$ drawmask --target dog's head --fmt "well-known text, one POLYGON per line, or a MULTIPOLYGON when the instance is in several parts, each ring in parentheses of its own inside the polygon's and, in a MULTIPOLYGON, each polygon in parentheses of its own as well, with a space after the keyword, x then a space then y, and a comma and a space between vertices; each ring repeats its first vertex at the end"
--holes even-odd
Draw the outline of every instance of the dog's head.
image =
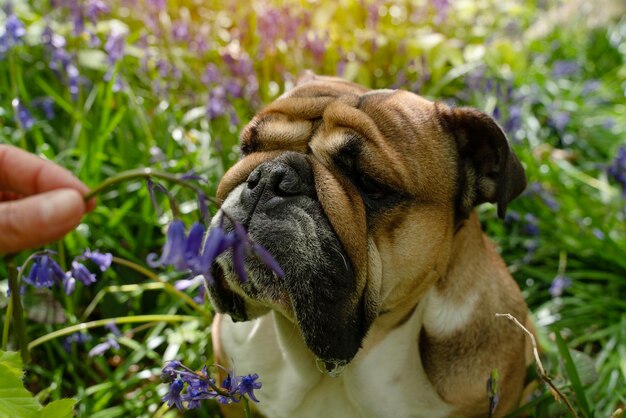
POLYGON ((213 266, 217 284, 209 289, 216 310, 228 313, 236 320, 248 320, 274 309, 298 324, 308 348, 329 367, 352 360, 375 317, 410 303, 413 307, 447 267, 452 237, 478 203, 497 202, 499 215, 503 217, 507 204, 525 188, 524 172, 498 125, 488 116, 474 109, 448 107, 402 90, 372 90, 338 79, 311 75, 251 119, 241 135, 242 159, 223 176, 217 196, 224 201, 221 210, 246 227, 253 240, 270 251, 286 273, 280 280, 262 262, 251 256, 245 261, 249 280, 242 284, 235 275, 230 255, 222 255, 213 266))

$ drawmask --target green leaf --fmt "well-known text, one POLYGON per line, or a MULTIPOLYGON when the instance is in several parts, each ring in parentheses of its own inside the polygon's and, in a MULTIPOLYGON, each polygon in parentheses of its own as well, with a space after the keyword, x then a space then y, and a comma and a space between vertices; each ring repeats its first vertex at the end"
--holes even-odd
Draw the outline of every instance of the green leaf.
POLYGON ((567 374, 569 380, 576 395, 577 401, 585 417, 592 417, 593 415, 590 409, 586 395, 575 363, 565 342, 559 332, 557 331, 555 335, 559 353, 562 358, 567 374))
POLYGON ((41 407, 39 403, 33 398, 32 394, 25 389, 20 378, 15 376, 15 371, 4 364, 0 364, 0 417, 15 418, 36 418, 41 407))
POLYGON ((0 350, 0 365, 6 366, 13 374, 16 378, 21 379, 23 374, 22 367, 22 360, 21 356, 19 352, 7 352, 0 350))
POLYGON ((74 405, 76 404, 76 400, 72 399, 62 399, 50 403, 45 407, 41 411, 39 417, 42 418, 69 418, 73 417, 74 413, 74 405))

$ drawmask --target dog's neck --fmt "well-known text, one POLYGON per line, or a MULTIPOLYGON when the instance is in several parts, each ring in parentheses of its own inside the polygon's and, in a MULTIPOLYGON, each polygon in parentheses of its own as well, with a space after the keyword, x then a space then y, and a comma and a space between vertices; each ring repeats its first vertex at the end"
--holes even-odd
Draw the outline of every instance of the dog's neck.
MULTIPOLYGON (((390 309, 386 309, 374 322, 364 343, 364 351, 374 346, 384 338, 388 332, 401 325, 409 318, 418 304, 426 304, 426 322, 432 323, 433 330, 439 328, 446 327, 450 329, 461 325, 459 321, 464 311, 472 310, 482 283, 477 283, 474 277, 479 277, 490 274, 494 267, 489 261, 498 262, 498 258, 490 243, 484 235, 476 213, 472 212, 469 218, 463 222, 453 235, 448 257, 440 257, 448 261, 444 264, 435 266, 418 279, 422 282, 431 284, 417 299, 414 295, 405 295, 405 298, 393 301, 390 309), (442 305, 445 299, 445 304, 453 304, 460 317, 455 323, 454 318, 438 315, 446 308, 442 305), (464 308, 458 310, 459 306, 464 308)), ((391 302, 386 301, 388 307, 391 302)))

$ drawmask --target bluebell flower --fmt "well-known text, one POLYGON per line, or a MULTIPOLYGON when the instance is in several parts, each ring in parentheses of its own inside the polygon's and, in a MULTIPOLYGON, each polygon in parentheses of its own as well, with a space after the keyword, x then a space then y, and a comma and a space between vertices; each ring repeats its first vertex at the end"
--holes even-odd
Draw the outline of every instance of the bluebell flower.
POLYGON ((69 63, 66 67, 66 72, 68 80, 68 85, 71 96, 74 101, 76 101, 78 97, 79 91, 79 77, 80 75, 77 67, 73 63, 69 63))
POLYGON ((218 86, 211 90, 206 108, 207 117, 212 120, 224 115, 227 111, 229 105, 226 98, 226 89, 222 86, 218 86))
POLYGON ((595 237, 600 240, 604 240, 606 236, 605 236, 604 232, 597 228, 593 228, 592 231, 591 231, 594 236, 595 237))
POLYGON ((570 120, 570 113, 565 111, 559 111, 555 112, 550 116, 549 121, 550 125, 554 127, 557 131, 562 132, 564 131, 570 120))
POLYGON ((114 65, 118 61, 123 58, 125 50, 125 42, 126 34, 118 31, 112 31, 109 36, 106 43, 104 48, 108 55, 109 64, 114 65))
POLYGON ((216 258, 234 244, 234 234, 230 233, 226 234, 220 225, 211 229, 210 230, 204 244, 203 252, 198 260, 198 262, 194 267, 195 273, 204 276, 204 277, 209 285, 214 285, 214 279, 211 272, 211 267, 216 258))
POLYGON ((577 74, 580 70, 580 64, 575 61, 559 60, 553 63, 552 72, 552 76, 555 78, 565 78, 577 74))
POLYGON ((110 268, 112 262, 112 258, 113 258, 111 253, 103 253, 96 251, 92 251, 88 249, 83 253, 84 257, 95 263, 99 267, 102 272, 104 272, 110 268))
POLYGON ((63 341, 63 346, 66 351, 69 352, 71 351, 71 345, 75 343, 78 344, 83 345, 92 339, 91 335, 87 333, 83 332, 76 332, 66 337, 63 341))
POLYGON ((36 288, 44 288, 42 287, 51 288, 56 282, 60 283, 66 278, 66 273, 61 268, 56 261, 52 259, 49 255, 46 254, 35 257, 29 273, 24 279, 24 282, 31 285, 36 288))
POLYGON ((114 348, 115 349, 119 349, 120 347, 118 342, 114 338, 108 337, 104 342, 100 343, 95 346, 88 352, 88 356, 91 357, 99 356, 103 354, 110 349, 114 348))
POLYGON ((539 235, 540 231, 539 227, 538 220, 533 214, 527 213, 524 217, 525 222, 521 230, 526 234, 530 236, 535 236, 539 235))
POLYGON ((237 376, 234 371, 230 372, 222 382, 219 388, 215 385, 215 380, 209 376, 206 365, 197 373, 176 360, 168 362, 163 368, 161 374, 162 381, 170 384, 169 392, 161 399, 170 406, 175 405, 180 409, 185 405, 187 409, 194 409, 200 407, 200 401, 208 399, 215 399, 219 402, 225 404, 240 402, 243 397, 248 397, 255 402, 259 402, 254 392, 262 387, 258 374, 250 374, 246 376, 237 376))
POLYGON ((174 283, 174 287, 178 290, 185 290, 195 286, 197 286, 197 295, 192 299, 197 303, 202 305, 205 301, 205 297, 206 289, 203 282, 205 280, 201 274, 192 278, 184 279, 179 280, 174 283))
POLYGON ((26 34, 26 30, 24 25, 22 21, 14 14, 10 14, 7 18, 5 24, 5 34, 7 37, 7 43, 8 47, 11 47, 19 42, 22 37, 26 34))
POLYGON ((284 277, 284 272, 276 261, 267 250, 258 244, 251 241, 243 226, 240 224, 235 224, 235 233, 237 238, 235 241, 233 248, 233 267, 240 280, 243 282, 247 282, 247 275, 245 269, 245 260, 246 256, 251 255, 257 256, 262 261, 280 278, 284 277))
POLYGON ((539 182, 531 182, 524 193, 524 195, 531 196, 538 195, 541 199, 545 205, 555 212, 559 210, 560 206, 554 197, 553 193, 544 188, 544 186, 539 182))
POLYGON ((18 98, 13 98, 12 103, 13 109, 16 121, 21 128, 27 131, 31 129, 34 125, 35 121, 27 107, 22 104, 18 98))
POLYGON ((183 408, 181 393, 184 388, 184 383, 182 379, 175 379, 171 384, 168 393, 162 397, 162 401, 167 403, 168 407, 174 405, 182 412, 183 408))
POLYGON ((76 280, 73 276, 69 275, 66 275, 62 282, 64 291, 68 296, 74 292, 76 284, 76 280))
POLYGON ((185 233, 185 228, 183 222, 179 220, 174 220, 169 224, 167 235, 166 242, 163 248, 161 257, 157 260, 155 260, 157 254, 150 254, 147 259, 148 264, 152 267, 171 266, 178 270, 183 270, 187 269, 186 251, 187 245, 187 239, 185 233))
POLYGON ((54 104, 54 100, 50 97, 39 97, 31 101, 31 105, 37 107, 43 111, 46 119, 51 120, 55 119, 54 104))
POLYGON ((155 11, 160 11, 165 9, 166 7, 166 0, 147 0, 147 4, 155 11))
POLYGON ((110 322, 105 325, 105 329, 106 328, 113 333, 114 336, 117 337, 121 336, 121 332, 117 326, 114 322, 110 322))
POLYGON ((161 380, 166 383, 172 382, 176 377, 181 366, 181 361, 173 360, 166 363, 162 370, 161 375, 161 380))
POLYGON ((215 399, 220 403, 225 404, 229 404, 232 402, 236 403, 240 401, 240 398, 233 396, 237 394, 236 393, 236 380, 229 372, 223 380, 220 387, 228 393, 223 395, 222 394, 218 395, 215 399))
POLYGON ((222 77, 221 73, 218 67, 213 63, 209 63, 205 68, 204 72, 201 76, 202 83, 207 84, 211 84, 216 83, 220 81, 222 77))
POLYGON ((190 36, 189 26, 185 21, 178 20, 172 23, 172 36, 174 40, 182 42, 184 41, 188 41, 190 36))
POLYGON ((259 375, 255 373, 249 375, 238 378, 238 382, 236 390, 238 394, 247 396, 255 402, 259 402, 254 394, 254 390, 259 390, 262 386, 261 382, 257 382, 259 375))
POLYGON ((72 268, 69 274, 74 278, 82 282, 85 286, 89 286, 96 282, 96 278, 95 274, 91 273, 83 264, 75 260, 72 263, 72 268))
POLYGON ((565 289, 569 288, 571 286, 572 282, 571 278, 561 274, 559 274, 553 280, 549 289, 549 292, 552 297, 558 297, 562 295, 565 289))
POLYGON ((101 0, 88 0, 88 1, 85 7, 85 11, 88 19, 94 24, 96 24, 99 17, 105 14, 109 13, 109 7, 105 1, 101 0))

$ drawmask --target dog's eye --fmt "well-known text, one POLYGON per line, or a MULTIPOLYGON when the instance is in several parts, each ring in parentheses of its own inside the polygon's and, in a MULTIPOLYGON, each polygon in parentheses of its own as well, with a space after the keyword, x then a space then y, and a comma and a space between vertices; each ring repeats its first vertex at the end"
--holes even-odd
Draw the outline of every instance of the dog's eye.
POLYGON ((381 200, 385 198, 389 193, 388 188, 383 185, 369 176, 362 174, 359 177, 357 185, 361 192, 366 195, 369 199, 376 200, 381 200))

